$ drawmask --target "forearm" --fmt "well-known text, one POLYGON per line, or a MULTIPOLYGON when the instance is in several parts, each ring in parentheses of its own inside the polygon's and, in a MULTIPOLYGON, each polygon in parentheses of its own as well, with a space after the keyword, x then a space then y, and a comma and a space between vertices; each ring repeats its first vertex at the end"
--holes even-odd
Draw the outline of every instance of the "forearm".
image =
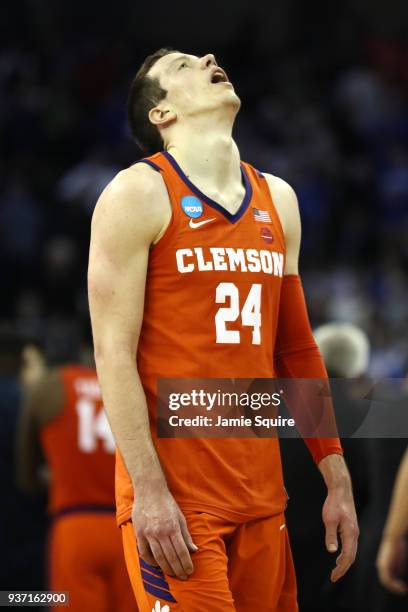
MULTIPOLYGON (((275 346, 275 371, 277 376, 282 379, 315 379, 320 386, 320 381, 327 381, 327 372, 322 358, 315 342, 310 325, 300 277, 296 274, 283 277, 277 334, 275 346)), ((286 402, 288 410, 293 416, 300 432, 313 457, 314 461, 318 464, 324 457, 335 453, 342 454, 341 444, 338 438, 335 417, 331 398, 319 393, 319 388, 315 385, 304 385, 300 384, 291 386, 286 402)))
POLYGON ((338 454, 330 454, 322 459, 318 464, 319 471, 320 471, 324 480, 328 490, 339 489, 351 489, 351 481, 348 469, 342 455, 338 454))
POLYGON ((407 450, 401 463, 397 476, 389 512, 384 529, 384 536, 394 539, 397 539, 406 534, 408 530, 408 450, 407 450))
POLYGON ((146 398, 137 369, 134 357, 126 351, 115 350, 111 351, 103 350, 96 357, 98 376, 101 385, 105 408, 118 447, 126 466, 133 484, 141 495, 149 487, 168 487, 151 436, 146 398))

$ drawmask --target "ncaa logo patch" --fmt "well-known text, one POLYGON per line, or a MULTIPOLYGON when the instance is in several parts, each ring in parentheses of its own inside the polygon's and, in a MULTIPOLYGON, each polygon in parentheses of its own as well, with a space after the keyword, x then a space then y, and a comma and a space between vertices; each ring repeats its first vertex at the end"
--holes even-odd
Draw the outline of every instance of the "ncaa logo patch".
POLYGON ((203 215, 204 210, 204 206, 198 198, 194 196, 184 196, 181 201, 181 206, 186 215, 191 218, 198 218, 203 215))

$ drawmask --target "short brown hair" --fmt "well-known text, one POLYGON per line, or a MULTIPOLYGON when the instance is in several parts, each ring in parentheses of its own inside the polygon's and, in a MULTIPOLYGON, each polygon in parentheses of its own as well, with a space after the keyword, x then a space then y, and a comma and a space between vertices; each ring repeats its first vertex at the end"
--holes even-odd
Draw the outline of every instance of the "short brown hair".
POLYGON ((161 101, 167 95, 167 91, 162 88, 157 78, 153 78, 147 75, 149 71, 156 62, 163 57, 176 51, 169 48, 161 48, 146 58, 132 81, 127 101, 127 109, 128 119, 132 134, 137 143, 141 149, 150 155, 162 150, 164 148, 164 144, 158 128, 151 123, 149 119, 149 111, 161 101))

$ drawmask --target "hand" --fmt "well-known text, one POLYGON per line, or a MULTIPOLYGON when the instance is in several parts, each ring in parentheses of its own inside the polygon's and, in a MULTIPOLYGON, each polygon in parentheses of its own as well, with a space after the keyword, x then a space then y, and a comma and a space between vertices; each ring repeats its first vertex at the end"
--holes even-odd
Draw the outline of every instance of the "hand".
POLYGON ((393 593, 398 595, 402 595, 408 593, 408 586, 400 577, 405 571, 407 560, 407 542, 404 537, 394 538, 385 535, 382 540, 377 557, 376 563, 379 579, 383 586, 393 593))
POLYGON ((185 580, 194 570, 190 553, 199 550, 193 542, 188 530, 185 518, 170 492, 166 489, 160 489, 153 492, 145 493, 137 498, 133 507, 132 520, 136 535, 138 548, 141 557, 147 563, 160 566, 164 573, 185 580))
POLYGON ((325 542, 328 552, 336 552, 338 549, 338 531, 340 534, 342 550, 336 561, 336 566, 331 575, 331 581, 335 582, 344 576, 354 561, 356 556, 359 531, 351 486, 348 482, 342 486, 334 487, 328 490, 328 494, 323 507, 322 515, 326 530, 325 542))

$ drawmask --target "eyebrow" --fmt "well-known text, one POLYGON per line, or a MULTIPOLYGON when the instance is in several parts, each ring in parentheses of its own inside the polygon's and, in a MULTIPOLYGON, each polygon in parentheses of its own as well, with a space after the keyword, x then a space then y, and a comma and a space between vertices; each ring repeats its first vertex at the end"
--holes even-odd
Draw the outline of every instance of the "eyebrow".
MULTIPOLYGON (((178 57, 173 59, 169 64, 167 68, 167 69, 171 69, 173 65, 180 61, 185 60, 190 60, 191 58, 192 57, 184 54, 179 56, 178 57)), ((219 65, 217 59, 214 55, 214 59, 217 66, 219 65)))
POLYGON ((168 68, 171 68, 173 65, 174 64, 182 60, 186 60, 190 59, 189 56, 185 55, 181 55, 176 58, 175 58, 169 63, 168 68))

